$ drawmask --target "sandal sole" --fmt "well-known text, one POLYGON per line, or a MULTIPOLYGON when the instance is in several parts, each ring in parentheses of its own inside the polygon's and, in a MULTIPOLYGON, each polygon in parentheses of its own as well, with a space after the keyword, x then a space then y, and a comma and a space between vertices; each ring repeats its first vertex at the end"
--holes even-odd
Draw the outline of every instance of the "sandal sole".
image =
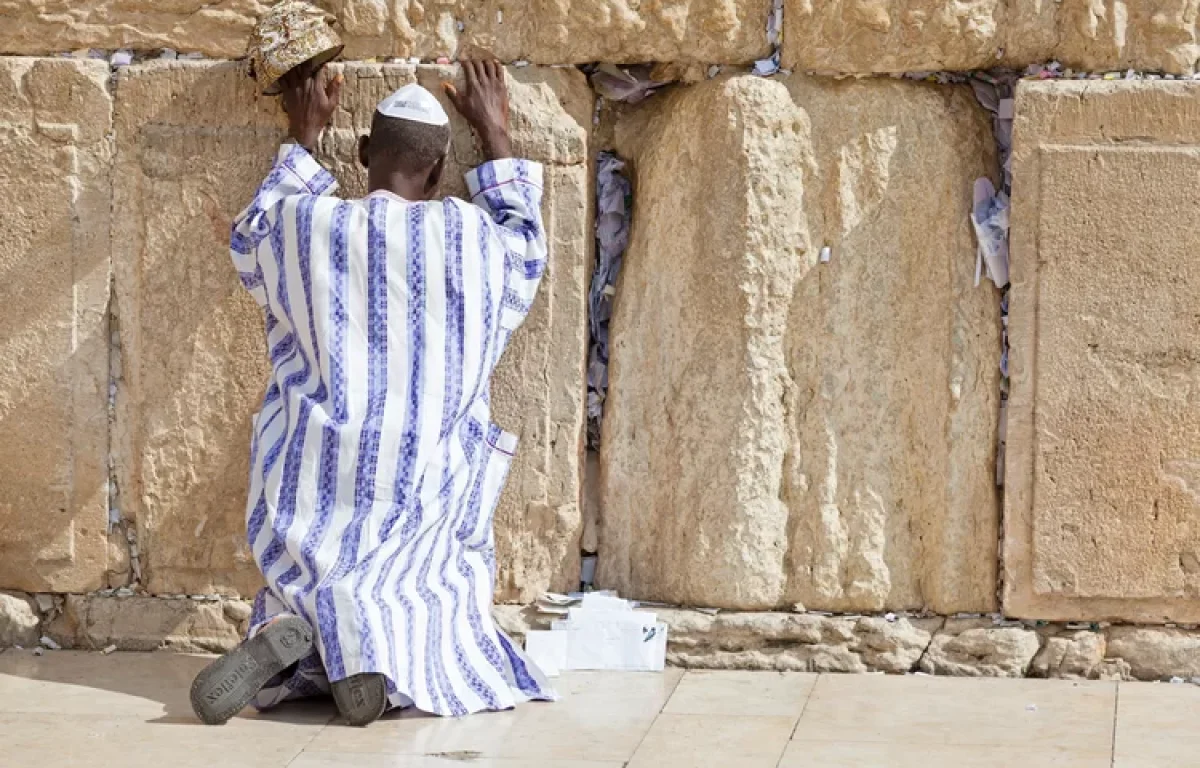
POLYGON ((254 637, 244 642, 236 649, 214 661, 198 674, 191 687, 190 698, 194 712, 204 723, 212 725, 224 724, 248 705, 267 682, 310 653, 313 647, 313 632, 305 621, 297 617, 288 616, 274 621, 254 637))
POLYGON ((379 719, 386 711, 388 700, 384 675, 376 673, 367 673, 352 676, 332 684, 332 692, 339 710, 349 725, 357 727, 363 727, 379 719))

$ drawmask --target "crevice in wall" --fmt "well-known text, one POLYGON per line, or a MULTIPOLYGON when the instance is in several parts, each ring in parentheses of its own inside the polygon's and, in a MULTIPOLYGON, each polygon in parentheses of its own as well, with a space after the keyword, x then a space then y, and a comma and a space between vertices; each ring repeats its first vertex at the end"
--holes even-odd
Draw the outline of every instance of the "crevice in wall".
POLYGON ((586 452, 583 477, 585 518, 582 545, 581 591, 590 589, 593 583, 598 557, 598 527, 600 523, 600 452, 603 412, 608 388, 609 328, 622 260, 628 243, 632 206, 632 185, 624 172, 625 164, 613 151, 600 151, 596 163, 596 208, 595 219, 596 259, 589 289, 588 308, 589 344, 586 374, 587 400, 586 452))
POLYGON ((114 283, 115 277, 110 273, 108 326, 109 333, 108 430, 107 471, 108 501, 108 532, 110 553, 121 553, 114 559, 110 559, 107 580, 108 588, 127 589, 139 587, 142 580, 136 525, 122 514, 121 493, 116 462, 119 454, 116 443, 118 439, 117 408, 117 399, 123 379, 123 366, 119 307, 114 283))
MULTIPOLYGON (((115 281, 115 266, 110 263, 108 278, 107 324, 108 340, 107 440, 106 451, 107 533, 109 554, 104 583, 108 590, 117 590, 131 594, 134 588, 140 588, 141 574, 136 525, 123 516, 117 466, 118 446, 117 400, 123 380, 123 367, 120 314, 115 281)), ((110 98, 115 96, 118 69, 131 63, 135 57, 127 51, 106 52, 89 50, 87 58, 105 59, 109 62, 110 72, 106 85, 110 98)), ((110 178, 109 199, 110 227, 116 219, 114 180, 110 178)), ((106 138, 115 154, 115 136, 111 131, 106 138)), ((47 625, 53 617, 45 619, 47 625)))
MULTIPOLYGON (((592 589, 599 557, 598 534, 602 513, 602 494, 600 453, 603 411, 608 390, 609 328, 622 260, 628 244, 633 204, 633 188, 625 169, 625 162, 612 149, 601 149, 596 156, 596 258, 589 289, 588 312, 589 334, 588 361, 586 372, 587 403, 584 475, 582 479, 584 520, 581 538, 580 591, 592 589)), ((606 101, 634 105, 654 95, 658 90, 680 83, 690 83, 717 77, 725 68, 716 64, 653 62, 621 66, 605 61, 578 67, 586 75, 597 97, 593 120, 595 127, 600 126, 606 101)), ((751 70, 755 75, 768 76, 780 72, 780 54, 783 35, 784 0, 773 0, 766 22, 767 39, 772 48, 771 56, 755 63, 751 70)))

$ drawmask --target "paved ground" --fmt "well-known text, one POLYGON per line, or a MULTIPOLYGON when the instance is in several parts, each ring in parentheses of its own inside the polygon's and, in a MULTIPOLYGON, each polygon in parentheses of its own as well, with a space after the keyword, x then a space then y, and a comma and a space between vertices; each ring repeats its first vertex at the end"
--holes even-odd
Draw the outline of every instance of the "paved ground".
POLYGON ((762 767, 767 768, 1050 768, 1181 768, 1200 765, 1200 688, 1188 685, 759 673, 669 671, 664 674, 577 673, 557 679, 563 701, 455 720, 395 714, 362 731, 339 724, 332 702, 314 701, 288 706, 262 717, 248 712, 223 727, 204 727, 193 718, 187 700, 187 686, 205 658, 162 654, 33 653, 11 650, 0 653, 0 767, 229 768, 620 768, 762 767))

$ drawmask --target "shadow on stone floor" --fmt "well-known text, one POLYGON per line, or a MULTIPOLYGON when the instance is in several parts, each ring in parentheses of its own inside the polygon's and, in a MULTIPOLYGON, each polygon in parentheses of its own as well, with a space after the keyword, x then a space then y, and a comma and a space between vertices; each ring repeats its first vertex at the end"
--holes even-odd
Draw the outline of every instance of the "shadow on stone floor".
MULTIPOLYGON (((84 651, 47 651, 39 657, 29 650, 0 649, 0 712, 42 713, 69 716, 105 716, 114 715, 139 717, 150 723, 205 726, 194 716, 189 699, 189 691, 193 678, 213 657, 160 652, 115 654, 110 656, 84 651)), ((286 703, 263 714, 247 708, 233 720, 271 721, 304 725, 319 725, 331 721, 337 714, 332 698, 286 703)))

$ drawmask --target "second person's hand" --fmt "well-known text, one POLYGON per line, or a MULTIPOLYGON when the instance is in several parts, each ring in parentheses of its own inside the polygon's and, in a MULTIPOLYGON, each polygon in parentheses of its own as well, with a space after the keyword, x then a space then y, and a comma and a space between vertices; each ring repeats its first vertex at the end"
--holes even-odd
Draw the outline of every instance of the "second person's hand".
POLYGON ((289 121, 289 135, 310 152, 314 150, 322 131, 329 123, 340 101, 341 90, 344 79, 341 73, 334 77, 322 74, 323 68, 313 68, 310 62, 305 62, 284 75, 281 79, 283 105, 289 121))

